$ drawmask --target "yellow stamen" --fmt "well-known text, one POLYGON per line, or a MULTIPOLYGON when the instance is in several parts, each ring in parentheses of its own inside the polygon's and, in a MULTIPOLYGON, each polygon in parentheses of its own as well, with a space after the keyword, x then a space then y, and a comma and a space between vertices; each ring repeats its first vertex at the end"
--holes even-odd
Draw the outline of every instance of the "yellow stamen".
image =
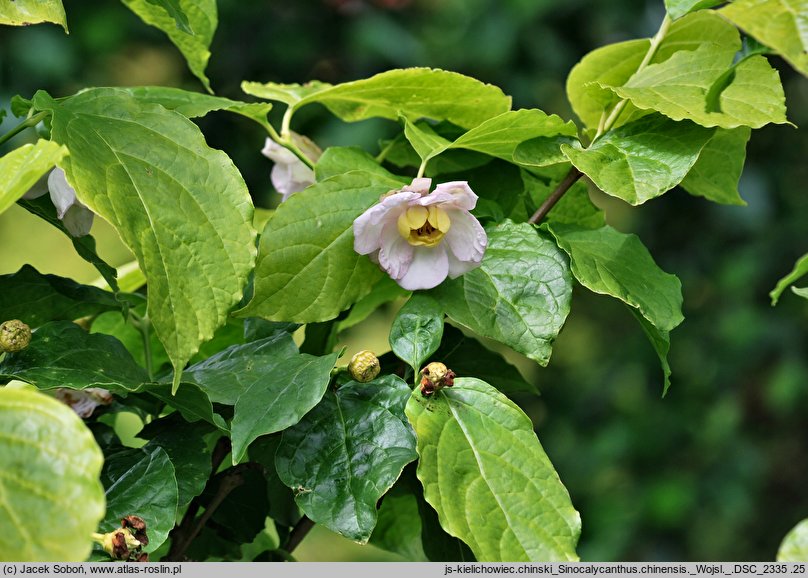
POLYGON ((414 206, 409 208, 398 217, 397 226, 400 235, 408 241, 411 245, 432 247, 438 244, 449 229, 451 225, 450 219, 445 210, 434 206, 427 207, 419 206, 414 206))

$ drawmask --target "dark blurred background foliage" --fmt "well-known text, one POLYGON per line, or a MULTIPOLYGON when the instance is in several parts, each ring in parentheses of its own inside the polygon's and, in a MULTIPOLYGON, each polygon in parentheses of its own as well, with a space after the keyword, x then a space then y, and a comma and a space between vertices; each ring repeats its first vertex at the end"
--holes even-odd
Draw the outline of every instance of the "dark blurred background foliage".
MULTIPOLYGON (((774 125, 753 133, 740 189, 748 207, 721 207, 676 190, 637 209, 595 194, 613 226, 639 235, 661 266, 683 279, 686 321, 672 333, 673 384, 668 396, 660 398, 662 378, 657 360, 635 320, 621 303, 575 288, 573 309, 547 370, 522 362, 520 367, 543 391, 539 399, 520 399, 583 518, 580 554, 586 560, 761 560, 773 558, 782 536, 808 512, 808 303, 788 293, 776 308, 770 307, 767 292, 808 248, 808 141, 803 130, 774 125)), ((653 34, 664 14, 661 0, 613 0, 604 3, 579 0, 219 0, 220 20, 207 73, 217 94, 241 99, 241 80, 292 82, 353 80, 395 67, 430 66, 454 70, 500 86, 514 98, 514 107, 536 107, 571 119, 563 91, 567 72, 585 53, 604 44, 653 34)), ((120 3, 107 0, 65 0, 71 35, 52 25, 0 30, 0 104, 16 93, 28 97, 41 88, 61 97, 87 86, 159 84, 203 90, 186 69, 180 55, 161 33, 144 25, 120 3)), ((278 203, 268 179, 271 163, 259 154, 265 136, 255 126, 224 113, 200 121, 210 144, 229 152, 242 172, 259 207, 278 203)), ((383 121, 344 125, 315 108, 301 112, 294 128, 324 145, 360 143, 375 153, 379 136, 393 134, 396 125, 383 121)), ((808 82, 775 57, 785 88, 791 121, 798 125, 808 125, 808 82)), ((0 219, 2 251, 27 255, 25 232, 0 219)), ((322 560, 355 555, 353 551, 320 555, 322 560)), ((384 343, 383 325, 376 324, 374 340, 384 343)), ((301 556, 318 556, 314 549, 301 548, 301 556)), ((3 131, 17 122, 6 117, 3 131)))

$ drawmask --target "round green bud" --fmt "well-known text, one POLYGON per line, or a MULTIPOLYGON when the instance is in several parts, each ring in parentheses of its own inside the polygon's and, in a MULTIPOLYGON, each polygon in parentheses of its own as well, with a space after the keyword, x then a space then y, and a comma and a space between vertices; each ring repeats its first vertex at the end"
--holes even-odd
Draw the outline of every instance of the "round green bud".
POLYGON ((380 371, 380 363, 375 354, 367 350, 363 350, 354 355, 348 365, 348 371, 352 378, 357 381, 363 383, 371 381, 377 377, 380 371))
POLYGON ((32 334, 30 327, 26 324, 19 320, 10 320, 0 324, 0 351, 11 352, 16 352, 24 349, 29 345, 32 334))

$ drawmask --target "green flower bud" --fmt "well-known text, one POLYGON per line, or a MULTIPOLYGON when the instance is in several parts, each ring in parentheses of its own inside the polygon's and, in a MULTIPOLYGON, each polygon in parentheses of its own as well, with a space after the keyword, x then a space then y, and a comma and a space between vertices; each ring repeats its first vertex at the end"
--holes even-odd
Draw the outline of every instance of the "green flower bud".
POLYGON ((367 350, 363 350, 354 355, 348 365, 348 371, 353 379, 359 382, 364 383, 371 381, 378 376, 380 369, 380 363, 375 354, 367 350))
POLYGON ((0 324, 0 351, 15 352, 25 349, 29 345, 32 334, 30 327, 26 324, 19 320, 10 320, 0 324))

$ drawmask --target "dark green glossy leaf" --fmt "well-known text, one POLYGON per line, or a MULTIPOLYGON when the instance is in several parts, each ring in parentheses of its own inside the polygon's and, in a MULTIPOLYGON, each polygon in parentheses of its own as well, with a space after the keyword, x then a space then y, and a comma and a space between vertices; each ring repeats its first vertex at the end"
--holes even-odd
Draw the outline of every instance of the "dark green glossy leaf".
POLYGON ((120 289, 117 282, 117 270, 100 258, 96 251, 96 243, 94 237, 90 234, 80 237, 73 237, 58 217, 56 210, 50 199, 49 195, 45 195, 36 199, 30 200, 19 199, 18 204, 31 213, 41 218, 59 230, 70 239, 77 254, 83 259, 95 267, 112 290, 116 292, 120 289))
POLYGON ((416 459, 414 435, 403 413, 410 390, 400 378, 388 375, 368 383, 349 382, 335 391, 329 390, 321 402, 296 425, 286 430, 276 454, 276 468, 281 480, 296 492, 296 501, 310 519, 353 540, 364 543, 369 539, 377 520, 376 503, 393 484, 406 464, 416 459))
POLYGON ((113 337, 100 334, 90 334, 72 322, 58 321, 45 324, 34 333, 30 344, 26 349, 6 356, 0 364, 0 375, 7 379, 16 379, 30 383, 43 390, 64 387, 75 389, 84 389, 90 387, 99 387, 119 392, 133 391, 149 379, 144 369, 137 364, 122 344, 113 337))
MULTIPOLYGON (((211 518, 211 524, 222 539, 240 544, 248 544, 253 541, 258 533, 264 530, 266 519, 269 509, 266 481, 260 469, 244 469, 238 474, 240 483, 228 493, 211 518)), ((224 469, 216 478, 214 482, 202 496, 203 504, 209 504, 219 490, 220 484, 232 482, 231 473, 224 469)))
POLYGON ((637 236, 624 234, 608 226, 593 230, 587 230, 568 225, 552 224, 548 227, 557 240, 560 247, 570 255, 572 273, 581 284, 594 292, 613 296, 639 311, 649 322, 662 331, 669 331, 679 325, 684 318, 681 311, 682 303, 681 283, 677 277, 660 269, 637 236))
POLYGON ((14 274, 0 276, 0 317, 3 321, 11 319, 20 319, 33 328, 38 327, 50 321, 63 320, 72 320, 109 311, 118 311, 112 314, 122 318, 120 311, 124 306, 113 294, 95 287, 78 284, 70 279, 40 273, 30 265, 25 265, 14 274))
POLYGON ((388 551, 399 554, 407 561, 413 562, 420 561, 427 561, 422 545, 422 527, 417 498, 408 484, 401 484, 401 479, 384 496, 378 511, 377 522, 369 541, 373 545, 388 551))
POLYGON ((214 428, 201 422, 190 423, 181 418, 179 413, 174 414, 147 424, 137 437, 150 440, 144 449, 149 452, 155 448, 160 447, 167 453, 176 473, 178 493, 178 513, 183 510, 193 498, 201 494, 211 473, 211 456, 203 437, 214 428))
POLYGON ((353 246, 353 221, 378 201, 382 194, 402 187, 404 181, 365 171, 351 171, 319 182, 292 196, 278 208, 262 233, 255 275, 255 295, 247 306, 236 313, 240 316, 258 316, 269 320, 304 322, 328 321, 368 293, 382 275, 378 267, 365 256, 356 253, 353 246))
POLYGON ((337 324, 337 332, 341 332, 358 324, 367 318, 383 305, 401 298, 408 297, 411 293, 401 287, 388 276, 384 276, 371 290, 367 295, 356 303, 351 309, 349 314, 337 324))
POLYGON ((92 543, 90 538, 104 514, 104 496, 99 476, 104 458, 92 434, 74 412, 65 405, 36 391, 0 388, 0 514, 0 561, 83 561, 91 551, 92 543), (58 539, 53 538, 57 528, 58 539))
POLYGON ((566 255, 549 239, 539 233, 529 224, 517 224, 507 221, 488 230, 489 243, 481 266, 454 280, 447 280, 431 293, 441 304, 449 317, 479 334, 503 343, 543 365, 549 362, 553 342, 564 323, 570 307, 572 280, 566 255))
POLYGON ((410 298, 397 315, 392 324, 389 337, 390 346, 395 354, 412 367, 413 371, 417 373, 425 361, 437 350, 440 345, 444 327, 444 313, 439 303, 427 294, 417 293, 410 298))
POLYGON ((516 367, 507 362, 501 355, 490 350, 477 340, 466 335, 458 329, 449 325, 445 325, 443 333, 443 343, 430 359, 442 362, 460 377, 475 377, 489 383, 496 383, 499 390, 508 395, 519 393, 538 394, 538 390, 535 385, 527 382, 522 376, 516 367))
POLYGON ((104 533, 120 527, 120 519, 130 515, 140 516, 146 523, 149 543, 143 550, 153 552, 165 541, 176 520, 178 499, 178 489, 175 470, 166 451, 159 447, 148 449, 126 449, 106 457, 101 479, 105 488, 107 500, 106 514, 99 527, 99 532, 104 533))
POLYGON ((192 383, 183 383, 176 393, 172 393, 172 387, 167 384, 153 384, 146 385, 139 391, 161 401, 167 405, 176 408, 186 421, 193 422, 201 420, 213 425, 222 431, 228 431, 227 425, 222 417, 214 411, 210 398, 200 387, 192 383))
POLYGON ((425 500, 437 510, 442 528, 468 544, 479 561, 564 561, 577 560, 575 549, 580 532, 580 517, 571 504, 569 495, 537 439, 529 418, 514 404, 489 384, 473 378, 458 378, 453 388, 444 388, 426 399, 416 388, 407 404, 406 413, 416 432, 419 458, 418 476, 424 487, 425 500))
POLYGON ((249 450, 249 461, 258 463, 262 466, 267 484, 267 494, 269 501, 269 515, 278 525, 292 528, 300 519, 302 514, 296 504, 292 490, 282 483, 278 475, 275 465, 275 455, 281 440, 280 434, 260 437, 251 444, 249 450))
POLYGON ((52 111, 52 136, 67 146, 71 154, 61 162, 68 179, 83 203, 112 224, 135 254, 149 285, 149 317, 172 361, 177 386, 185 363, 225 320, 232 306, 239 302, 255 256, 252 203, 243 180, 227 155, 208 147, 198 127, 183 116, 154 104, 144 104, 121 89, 90 89, 58 102, 40 90, 33 99, 39 109, 52 111))

